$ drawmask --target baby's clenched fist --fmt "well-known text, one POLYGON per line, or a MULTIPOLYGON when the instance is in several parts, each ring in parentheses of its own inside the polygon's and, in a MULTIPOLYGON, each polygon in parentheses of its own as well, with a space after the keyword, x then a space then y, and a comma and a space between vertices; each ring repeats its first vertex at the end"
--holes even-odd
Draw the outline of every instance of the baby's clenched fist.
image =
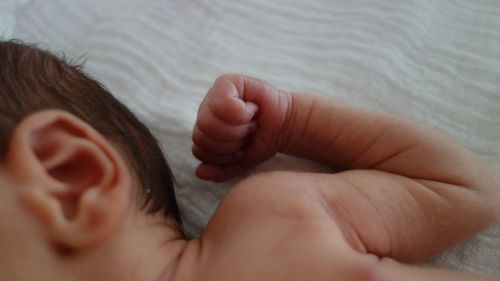
POLYGON ((290 106, 291 97, 289 93, 278 89, 268 83, 258 79, 238 74, 227 74, 221 76, 216 80, 199 107, 197 120, 193 130, 193 146, 192 151, 195 157, 202 162, 196 170, 196 175, 203 179, 215 181, 224 181, 245 171, 274 156, 278 150, 278 146, 290 106))

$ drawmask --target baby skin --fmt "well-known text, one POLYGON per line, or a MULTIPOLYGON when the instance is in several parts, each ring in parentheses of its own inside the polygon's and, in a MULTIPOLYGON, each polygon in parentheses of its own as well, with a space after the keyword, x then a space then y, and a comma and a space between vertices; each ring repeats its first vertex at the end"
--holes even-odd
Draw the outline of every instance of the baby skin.
POLYGON ((466 273, 410 266, 406 264, 433 256, 485 229, 499 217, 500 173, 450 138, 417 122, 405 118, 355 107, 314 95, 281 90, 264 81, 242 75, 231 74, 218 77, 200 106, 197 121, 193 131, 193 153, 201 162, 195 173, 200 179, 223 182, 243 173, 279 153, 283 153, 324 163, 339 172, 329 174, 319 173, 275 172, 252 176, 237 184, 225 198, 200 238, 189 242, 180 260, 173 280, 239 280, 329 280, 405 281, 422 280, 500 280, 494 277, 478 276, 466 273), (196 256, 196 266, 189 262, 192 258, 196 256))

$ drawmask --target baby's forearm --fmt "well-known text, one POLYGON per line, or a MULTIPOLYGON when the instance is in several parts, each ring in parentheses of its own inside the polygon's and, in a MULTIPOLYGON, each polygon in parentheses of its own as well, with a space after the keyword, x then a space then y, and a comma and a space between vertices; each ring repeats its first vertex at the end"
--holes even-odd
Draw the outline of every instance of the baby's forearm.
POLYGON ((405 176, 415 179, 428 180, 475 188, 484 188, 489 189, 496 188, 500 180, 498 173, 473 154, 448 137, 415 121, 401 117, 360 108, 310 94, 292 93, 292 107, 288 114, 288 120, 280 141, 280 148, 281 152, 322 162, 342 170, 353 169, 374 169, 405 176))

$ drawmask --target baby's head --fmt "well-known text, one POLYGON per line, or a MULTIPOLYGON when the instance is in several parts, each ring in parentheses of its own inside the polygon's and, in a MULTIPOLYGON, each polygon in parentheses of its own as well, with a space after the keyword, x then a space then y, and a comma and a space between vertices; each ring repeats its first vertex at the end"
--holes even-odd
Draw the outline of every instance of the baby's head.
MULTIPOLYGON (((78 66, 73 66, 44 51, 15 42, 0 42, 0 280, 33 280, 34 275, 45 281, 59 270, 59 266, 78 268, 80 276, 89 272, 107 271, 103 263, 96 268, 96 263, 102 258, 115 259, 125 267, 132 259, 111 256, 123 250, 122 255, 129 255, 124 249, 129 244, 146 248, 155 237, 180 238, 180 233, 176 230, 180 220, 174 193, 172 175, 157 141, 146 127, 122 104, 97 82, 81 72, 78 66)), ((58 277, 65 281, 65 274, 72 274, 69 268, 67 272, 59 272, 58 277)), ((88 281, 98 279, 87 274, 88 281)), ((113 262, 108 260, 107 265, 112 266, 113 262)))

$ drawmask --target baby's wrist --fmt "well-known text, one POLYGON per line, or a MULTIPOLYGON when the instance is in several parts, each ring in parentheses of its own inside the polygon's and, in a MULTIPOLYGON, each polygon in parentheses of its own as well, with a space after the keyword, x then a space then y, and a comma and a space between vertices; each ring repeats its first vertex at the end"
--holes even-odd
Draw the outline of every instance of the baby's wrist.
POLYGON ((313 109, 313 102, 314 96, 305 93, 293 92, 287 92, 289 102, 288 105, 285 118, 279 133, 278 142, 278 153, 294 154, 301 149, 302 144, 300 143, 304 141, 302 138, 303 134, 307 129, 310 115, 313 109))

